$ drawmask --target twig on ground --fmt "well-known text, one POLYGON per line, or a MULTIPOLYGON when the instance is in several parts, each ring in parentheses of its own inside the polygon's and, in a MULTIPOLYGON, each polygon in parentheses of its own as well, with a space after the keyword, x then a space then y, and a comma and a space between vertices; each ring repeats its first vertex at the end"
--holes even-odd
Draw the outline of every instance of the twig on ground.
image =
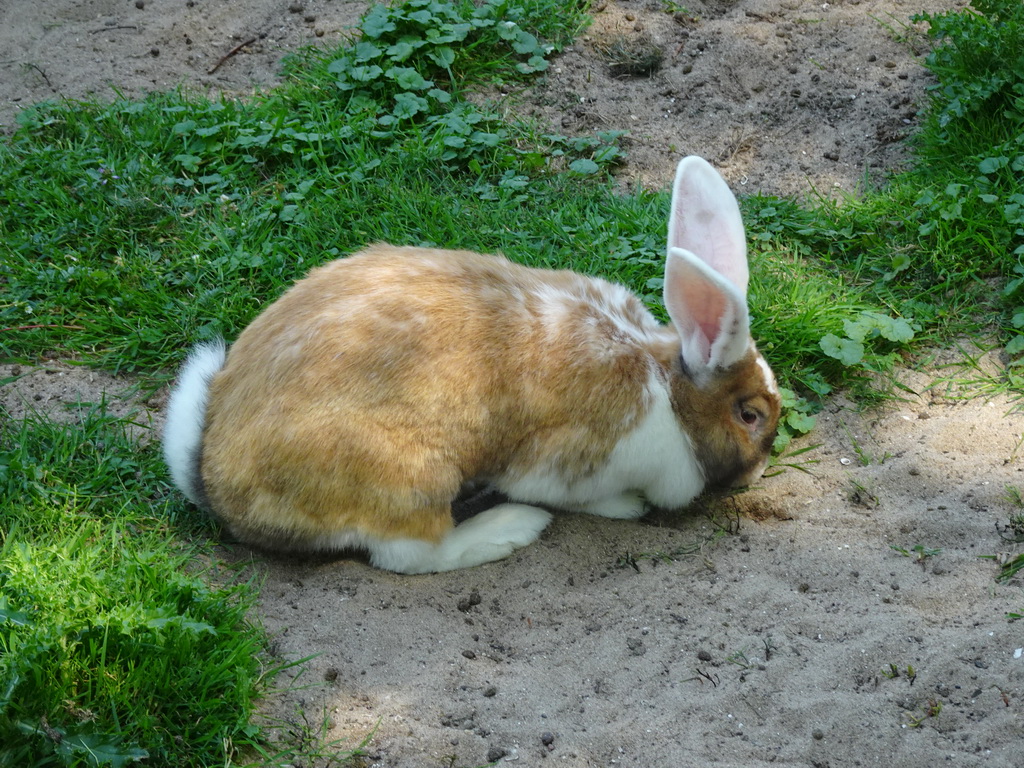
POLYGON ((24 65, 37 71, 43 78, 46 83, 52 90, 56 90, 46 74, 44 70, 37 65, 32 63, 28 63, 24 65))
POLYGON ((120 30, 136 30, 139 28, 135 25, 118 25, 116 26, 103 27, 98 29, 90 30, 90 34, 95 34, 107 31, 120 30))
POLYGON ((226 54, 208 71, 208 75, 212 75, 230 58, 234 56, 245 47, 255 42, 259 38, 253 37, 236 46, 226 54))

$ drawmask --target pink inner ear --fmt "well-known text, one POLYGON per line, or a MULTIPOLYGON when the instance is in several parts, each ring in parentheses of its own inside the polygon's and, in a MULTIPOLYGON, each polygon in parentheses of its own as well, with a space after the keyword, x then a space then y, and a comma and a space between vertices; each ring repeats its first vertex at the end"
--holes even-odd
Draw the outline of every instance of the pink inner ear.
POLYGON ((693 254, 682 249, 672 248, 668 254, 666 264, 664 301, 670 317, 680 334, 682 357, 691 369, 706 370, 730 365, 742 356, 748 343, 749 326, 744 298, 730 282, 693 254))
POLYGON ((710 344, 720 334, 722 319, 726 312, 726 300, 720 292, 708 291, 706 284, 702 284, 697 281, 687 281, 681 284, 681 300, 689 309, 690 318, 694 321, 710 344))

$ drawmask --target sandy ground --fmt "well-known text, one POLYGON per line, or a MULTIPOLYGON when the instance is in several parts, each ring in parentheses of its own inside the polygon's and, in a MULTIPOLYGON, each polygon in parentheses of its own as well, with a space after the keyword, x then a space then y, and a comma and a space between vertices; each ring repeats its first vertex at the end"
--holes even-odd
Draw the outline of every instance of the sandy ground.
MULTIPOLYGON (((743 495, 632 523, 561 514, 536 543, 502 562, 451 574, 410 577, 375 571, 357 558, 298 563, 227 550, 224 557, 250 565, 265 580, 258 615, 285 661, 313 656, 266 705, 266 716, 287 731, 327 724, 327 737, 357 743, 373 731, 367 764, 389 768, 467 768, 493 762, 531 766, 886 766, 1021 766, 1024 756, 1024 622, 1009 622, 1006 612, 1024 612, 1022 584, 998 585, 992 556, 1022 550, 999 532, 1019 509, 1006 497, 1006 486, 1024 487, 1024 418, 1007 398, 961 400, 936 381, 958 357, 948 353, 926 371, 905 370, 906 398, 867 414, 836 398, 804 444, 819 446, 800 457, 804 470, 788 469, 743 495)), ((663 186, 680 154, 701 153, 718 164, 737 191, 847 193, 907 159, 901 139, 911 128, 928 79, 914 53, 922 40, 905 22, 914 11, 958 6, 937 0, 812 3, 799 0, 706 0, 670 16, 661 2, 625 2, 603 6, 587 35, 555 61, 545 83, 506 95, 508 107, 536 115, 563 133, 628 128, 630 159, 622 171, 623 182, 663 186), (625 78, 601 54, 623 36, 662 48, 662 67, 650 75, 625 78), (909 38, 896 43, 887 27, 909 38)), ((174 85, 242 93, 273 84, 280 55, 298 44, 334 45, 364 6, 335 0, 317 2, 178 0, 39 0, 31 4, 0 3, 0 124, 12 125, 20 108, 45 97, 109 98, 111 83, 130 96, 174 85), (227 52, 254 36, 258 39, 208 74, 227 52)), ((37 368, 2 366, 0 400, 16 418, 26 406, 74 419, 75 403, 112 397, 156 432, 164 395, 141 392, 136 382, 50 361, 37 368)), ((985 372, 998 376, 999 358, 982 355, 985 372)))

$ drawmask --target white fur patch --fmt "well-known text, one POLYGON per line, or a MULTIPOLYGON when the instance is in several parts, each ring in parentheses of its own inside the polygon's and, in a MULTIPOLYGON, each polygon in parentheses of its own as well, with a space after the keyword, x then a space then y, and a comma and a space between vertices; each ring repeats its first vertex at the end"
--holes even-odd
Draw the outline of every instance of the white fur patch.
POLYGON ((609 517, 638 517, 643 511, 625 503, 631 492, 641 494, 657 505, 672 508, 685 506, 702 491, 704 480, 691 439, 680 426, 671 406, 668 390, 658 377, 652 373, 647 388, 650 406, 643 418, 614 448, 605 467, 585 479, 569 482, 550 466, 536 467, 526 474, 514 479, 500 478, 495 481, 495 486, 514 499, 592 513, 609 517))
POLYGON ((380 568, 409 574, 447 571, 470 567, 506 557, 513 551, 534 541, 550 521, 551 515, 546 511, 524 504, 501 504, 471 518, 457 526, 437 545, 414 539, 378 539, 374 537, 350 535, 347 540, 350 546, 363 546, 370 551, 372 565, 380 568))
POLYGON ((644 343, 649 342, 663 334, 666 330, 645 310, 641 315, 642 323, 638 325, 635 318, 636 297, 623 286, 606 281, 580 277, 599 290, 597 300, 580 292, 551 285, 540 285, 533 294, 539 302, 540 316, 549 335, 554 336, 563 334, 567 328, 568 316, 574 307, 585 304, 599 311, 600 315, 613 323, 617 331, 625 337, 644 343))
POLYGON ((173 482, 196 505, 201 502, 194 492, 195 482, 196 458, 201 445, 210 383, 214 375, 223 367, 226 357, 225 343, 219 341, 197 345, 190 353, 183 366, 169 399, 163 438, 163 451, 173 482))
POLYGON ((691 438, 682 428, 672 408, 669 393, 663 382, 653 376, 647 387, 652 396, 651 407, 639 425, 621 441, 613 452, 608 470, 629 481, 623 489, 638 489, 654 504, 668 508, 683 507, 695 498, 704 487, 704 478, 691 438))
POLYGON ((756 362, 761 369, 763 374, 766 387, 771 394, 778 395, 779 393, 777 381, 773 372, 762 356, 759 353, 756 358, 756 362))

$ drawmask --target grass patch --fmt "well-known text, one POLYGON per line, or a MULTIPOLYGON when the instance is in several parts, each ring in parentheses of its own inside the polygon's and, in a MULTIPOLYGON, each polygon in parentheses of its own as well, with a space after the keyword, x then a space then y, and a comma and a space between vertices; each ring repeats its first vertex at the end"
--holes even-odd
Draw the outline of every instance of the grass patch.
POLYGON ((65 426, 35 415, 4 431, 0 446, 0 688, 0 762, 6 765, 120 765, 145 758, 152 764, 196 766, 220 763, 255 735, 249 722, 264 671, 262 637, 245 619, 254 599, 252 585, 198 566, 195 549, 173 533, 170 524, 181 515, 178 502, 170 500, 156 450, 140 447, 124 421, 106 415, 101 406, 83 407, 77 422, 65 426))

